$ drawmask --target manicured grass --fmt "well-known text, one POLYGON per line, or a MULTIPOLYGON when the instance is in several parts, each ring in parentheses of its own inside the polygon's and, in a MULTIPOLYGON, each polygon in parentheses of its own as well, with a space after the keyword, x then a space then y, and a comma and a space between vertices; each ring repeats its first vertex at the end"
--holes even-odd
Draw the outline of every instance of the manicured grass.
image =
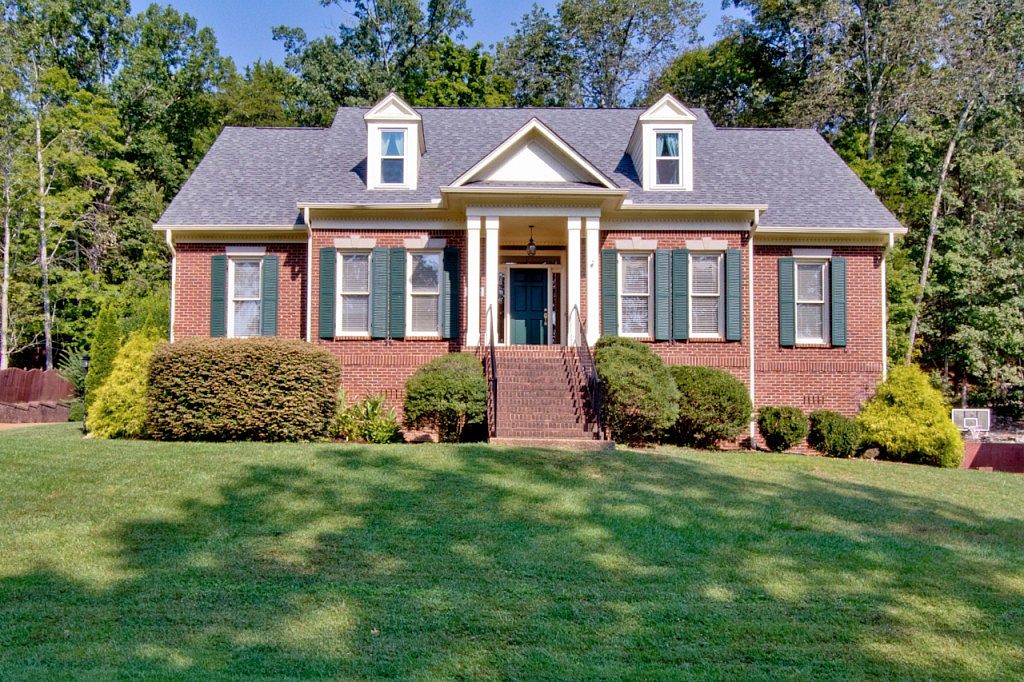
POLYGON ((493 449, 486 446, 189 445, 83 441, 71 425, 10 431, 0 434, 0 679, 134 676, 205 679, 238 676, 373 678, 590 678, 677 679, 681 677, 842 679, 885 678, 1006 679, 1024 674, 1024 476, 761 454, 696 453, 677 450, 583 454, 493 449))

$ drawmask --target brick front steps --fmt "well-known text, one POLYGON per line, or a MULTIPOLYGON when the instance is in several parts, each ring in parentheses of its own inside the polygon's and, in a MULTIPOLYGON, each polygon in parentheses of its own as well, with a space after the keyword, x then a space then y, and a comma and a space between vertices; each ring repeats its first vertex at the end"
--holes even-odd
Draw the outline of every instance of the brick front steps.
POLYGON ((586 382, 574 349, 555 346, 515 346, 496 349, 497 385, 497 409, 496 434, 492 442, 521 447, 552 447, 595 450, 613 448, 613 443, 603 440, 593 416, 589 414, 586 382))

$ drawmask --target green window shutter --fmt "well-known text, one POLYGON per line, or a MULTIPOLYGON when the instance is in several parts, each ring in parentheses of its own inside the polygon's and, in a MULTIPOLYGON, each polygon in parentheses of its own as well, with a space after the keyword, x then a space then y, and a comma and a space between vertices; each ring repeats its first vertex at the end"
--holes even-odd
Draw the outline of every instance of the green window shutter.
POLYGON ((335 314, 337 249, 329 247, 320 249, 319 272, 319 299, 318 336, 322 339, 333 339, 335 335, 335 314))
POLYGON ((689 254, 687 249, 675 249, 672 253, 672 339, 683 341, 688 340, 689 320, 689 301, 688 296, 689 274, 689 254))
POLYGON ((727 341, 740 341, 742 337, 742 257, 740 249, 728 249, 725 254, 725 276, 726 324, 725 335, 727 341))
POLYGON ((391 248, 390 253, 389 282, 389 329, 391 338, 400 339, 405 338, 406 296, 406 248, 391 248))
POLYGON ((658 249, 654 255, 654 293, 655 299, 654 338, 658 341, 669 341, 672 337, 672 251, 658 249))
POLYGON ((224 254, 211 257, 211 298, 210 321, 210 337, 225 337, 227 333, 226 323, 227 319, 227 258, 224 254))
POLYGON ((833 257, 830 266, 831 295, 830 302, 831 326, 831 346, 845 347, 847 343, 847 328, 846 320, 847 316, 846 293, 846 259, 842 257, 833 257))
POLYGON ((277 336, 279 284, 279 257, 273 255, 263 257, 261 284, 261 336, 277 336))
POLYGON ((601 251, 601 332, 603 336, 616 336, 618 332, 618 251, 614 249, 606 249, 601 251))
POLYGON ((452 247, 444 248, 443 259, 443 274, 441 298, 441 303, 444 307, 442 314, 441 335, 444 339, 456 338, 459 333, 460 288, 459 283, 459 249, 452 247))
POLYGON ((793 347, 795 343, 795 306, 794 283, 794 258, 780 258, 778 262, 778 293, 779 345, 785 347, 793 347))
POLYGON ((380 339, 387 338, 388 332, 389 286, 389 279, 390 249, 381 247, 373 249, 371 255, 371 315, 370 330, 371 338, 380 339))

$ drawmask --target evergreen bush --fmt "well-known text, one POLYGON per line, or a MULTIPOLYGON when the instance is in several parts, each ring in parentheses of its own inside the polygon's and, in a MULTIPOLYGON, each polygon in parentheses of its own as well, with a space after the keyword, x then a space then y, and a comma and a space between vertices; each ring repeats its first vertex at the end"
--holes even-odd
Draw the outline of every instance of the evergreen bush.
POLYGON ((605 425, 617 441, 632 444, 640 444, 659 441, 679 417, 679 391, 672 373, 649 347, 635 340, 621 337, 602 337, 595 347, 594 358, 602 384, 602 413, 605 425))
POLYGON ((851 457, 857 452, 861 439, 861 430, 856 421, 836 412, 828 410, 819 410, 809 414, 809 422, 808 443, 818 451, 830 457, 847 458, 851 457))
POLYGON ((87 423, 90 431, 94 436, 102 438, 139 438, 146 434, 147 408, 147 393, 151 362, 155 351, 164 340, 154 332, 146 330, 132 333, 115 356, 110 374, 97 390, 87 409, 87 423))
POLYGON ((436 430, 441 442, 458 442, 467 437, 470 431, 480 432, 472 426, 484 424, 486 420, 487 383, 481 362, 471 353, 451 353, 437 358, 418 369, 407 382, 404 404, 404 416, 407 427, 413 429, 431 428, 436 430))
POLYGON ((680 444, 702 447, 714 447, 719 441, 736 438, 749 423, 753 411, 748 391, 744 384, 727 372, 716 368, 696 366, 674 366, 670 368, 679 392, 679 414, 672 431, 673 439, 680 444))
POLYGON ((325 437, 334 418, 341 379, 341 364, 327 351, 302 341, 273 338, 246 339, 189 339, 160 348, 153 361, 148 401, 149 411, 148 426, 153 437, 165 440, 215 441, 310 441, 325 437))
POLYGON ((863 430, 865 445, 878 448, 881 458, 942 467, 959 467, 962 462, 964 447, 961 435, 951 420, 948 407, 937 389, 932 386, 926 374, 916 366, 897 366, 892 368, 886 381, 879 385, 873 398, 865 405, 857 420, 863 430))
POLYGON ((808 419, 799 408, 784 406, 766 406, 759 409, 757 423, 760 432, 770 450, 777 452, 781 452, 791 448, 804 440, 808 433, 808 419))
POLYGON ((119 318, 119 311, 112 302, 108 302, 101 309, 94 326, 89 348, 90 365, 84 381, 86 408, 87 413, 99 389, 110 374, 122 340, 119 318))

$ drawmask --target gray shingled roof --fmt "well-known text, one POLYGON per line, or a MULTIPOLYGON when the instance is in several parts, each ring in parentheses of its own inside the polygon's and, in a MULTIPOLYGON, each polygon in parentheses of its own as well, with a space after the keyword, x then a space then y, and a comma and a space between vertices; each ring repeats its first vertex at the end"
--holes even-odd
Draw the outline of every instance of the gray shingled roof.
POLYGON ((425 143, 417 191, 369 191, 365 184, 366 144, 364 117, 367 108, 340 108, 332 126, 326 129, 226 128, 162 216, 160 225, 282 225, 301 220, 295 203, 381 203, 425 202, 440 197, 439 187, 447 186, 535 116, 623 190, 634 204, 768 204, 760 224, 767 226, 821 228, 898 228, 900 224, 815 131, 800 129, 717 129, 702 110, 695 110, 694 149, 694 189, 688 192, 643 192, 626 147, 641 109, 474 109, 418 108, 423 120, 425 143))

